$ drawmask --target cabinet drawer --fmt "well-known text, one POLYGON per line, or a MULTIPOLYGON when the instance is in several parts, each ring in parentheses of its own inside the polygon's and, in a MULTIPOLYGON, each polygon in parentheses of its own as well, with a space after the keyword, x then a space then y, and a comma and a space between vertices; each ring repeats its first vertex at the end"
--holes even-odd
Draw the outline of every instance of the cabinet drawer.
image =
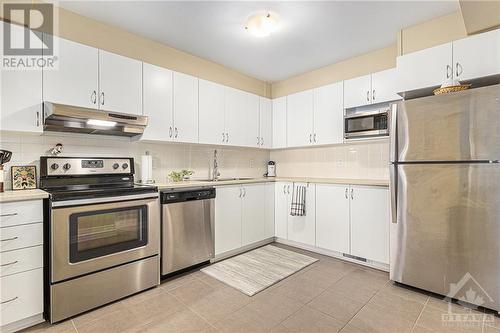
POLYGON ((43 245, 23 249, 5 252, 1 254, 0 269, 0 276, 3 277, 9 275, 23 272, 34 269, 41 268, 43 267, 43 245))
POLYGON ((43 215, 42 200, 33 200, 35 201, 12 202, 4 203, 0 203, 0 227, 12 226, 22 224, 41 222, 43 222, 43 215))
POLYGON ((0 311, 2 314, 0 326, 3 326, 19 320, 39 314, 43 312, 43 269, 39 269, 33 270, 0 278, 1 289, 2 291, 0 302, 0 311))
POLYGON ((27 247, 39 245, 43 245, 43 223, 33 223, 35 224, 30 224, 8 227, 4 228, 0 228, 0 252, 14 250, 27 247))

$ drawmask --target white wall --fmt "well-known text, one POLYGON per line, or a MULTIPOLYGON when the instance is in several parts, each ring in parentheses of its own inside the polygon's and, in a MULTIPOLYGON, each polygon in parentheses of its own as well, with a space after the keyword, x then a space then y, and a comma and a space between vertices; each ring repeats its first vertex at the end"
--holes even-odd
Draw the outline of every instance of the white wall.
MULTIPOLYGON (((213 157, 214 146, 178 144, 155 144, 132 142, 127 138, 95 136, 80 134, 46 134, 39 136, 0 133, 0 149, 12 150, 13 154, 11 161, 4 166, 5 171, 6 189, 11 189, 10 174, 10 166, 15 165, 36 165, 38 177, 40 169, 39 160, 40 156, 46 155, 50 149, 58 143, 62 143, 64 147, 62 156, 87 156, 91 157, 108 156, 131 157, 135 158, 136 180, 140 180, 140 157, 148 150, 153 157, 153 176, 156 182, 166 183, 169 171, 173 170, 190 169, 196 171, 192 178, 209 178, 213 157)), ((217 147, 220 172, 222 177, 261 177, 267 170, 266 166, 269 159, 269 151, 247 148, 239 148, 229 147, 225 148, 217 147)))

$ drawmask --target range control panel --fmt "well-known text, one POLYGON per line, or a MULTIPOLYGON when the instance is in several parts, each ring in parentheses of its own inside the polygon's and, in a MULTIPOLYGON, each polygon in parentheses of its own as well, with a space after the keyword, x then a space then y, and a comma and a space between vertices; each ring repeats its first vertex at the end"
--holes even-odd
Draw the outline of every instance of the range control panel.
POLYGON ((129 174, 133 173, 133 158, 82 158, 48 157, 41 160, 41 163, 45 163, 42 167, 42 173, 46 172, 46 176, 61 176, 103 174, 129 174))

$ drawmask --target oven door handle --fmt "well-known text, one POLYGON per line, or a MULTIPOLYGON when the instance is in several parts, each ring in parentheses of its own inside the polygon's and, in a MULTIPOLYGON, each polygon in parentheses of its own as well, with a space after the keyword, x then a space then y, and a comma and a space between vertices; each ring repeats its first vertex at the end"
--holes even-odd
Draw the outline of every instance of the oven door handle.
POLYGON ((81 199, 58 201, 53 201, 50 205, 54 208, 59 207, 63 207, 79 205, 95 204, 102 203, 107 203, 124 201, 144 199, 154 199, 159 197, 158 192, 154 193, 150 193, 131 195, 106 197, 86 199, 81 199))

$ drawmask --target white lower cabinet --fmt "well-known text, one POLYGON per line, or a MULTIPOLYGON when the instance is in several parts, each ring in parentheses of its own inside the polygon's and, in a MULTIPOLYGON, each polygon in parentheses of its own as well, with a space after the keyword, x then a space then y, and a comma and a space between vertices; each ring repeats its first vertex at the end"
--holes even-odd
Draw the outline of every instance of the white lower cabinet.
POLYGON ((351 231, 351 254, 360 257, 382 263, 389 264, 389 232, 390 224, 389 213, 390 209, 389 196, 389 190, 383 187, 365 186, 351 186, 350 191, 350 209, 351 231))
POLYGON ((217 187, 216 192, 215 219, 215 253, 218 255, 261 241, 274 236, 274 205, 270 204, 274 199, 274 184, 252 184, 217 187))
POLYGON ((316 184, 316 245, 317 247, 342 253, 350 253, 349 238, 350 231, 349 216, 349 210, 350 206, 349 197, 349 185, 321 184, 316 184))
POLYGON ((43 222, 42 200, 33 200, 31 201, 0 203, 0 238, 2 242, 0 250, 0 332, 16 331, 38 323, 42 321, 43 305, 43 222))
POLYGON ((288 239, 288 217, 290 213, 290 192, 292 183, 281 182, 277 182, 275 185, 275 195, 274 199, 275 205, 275 236, 284 239, 288 239))

